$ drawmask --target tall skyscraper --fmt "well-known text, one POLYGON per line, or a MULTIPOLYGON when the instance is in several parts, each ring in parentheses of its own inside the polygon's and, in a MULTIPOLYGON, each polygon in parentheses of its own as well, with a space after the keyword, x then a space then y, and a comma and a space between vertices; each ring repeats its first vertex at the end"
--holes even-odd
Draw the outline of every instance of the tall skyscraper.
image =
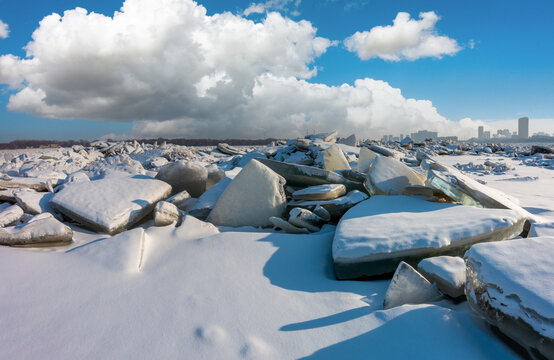
POLYGON ((529 137, 529 118, 527 117, 523 117, 518 119, 518 132, 519 138, 524 139, 530 138, 529 137))
POLYGON ((484 128, 483 126, 479 126, 478 129, 478 139, 483 139, 484 137, 484 128))

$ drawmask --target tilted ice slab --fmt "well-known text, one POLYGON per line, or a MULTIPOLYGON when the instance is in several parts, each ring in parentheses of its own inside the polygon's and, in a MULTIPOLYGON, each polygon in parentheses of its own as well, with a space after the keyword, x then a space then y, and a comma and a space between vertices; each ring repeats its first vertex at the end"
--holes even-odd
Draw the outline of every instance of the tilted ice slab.
POLYGON ((388 309, 406 304, 418 304, 436 301, 442 298, 442 294, 438 291, 436 287, 412 267, 408 264, 404 262, 400 262, 387 289, 383 303, 383 308, 388 309))
POLYGON ((425 257, 441 255, 460 255, 475 242, 495 241, 513 238, 522 232, 525 218, 515 211, 504 209, 485 209, 451 204, 430 202, 416 198, 403 196, 374 196, 357 205, 348 211, 338 224, 332 248, 336 277, 340 279, 357 278, 364 275, 371 276, 393 272, 401 260, 416 265, 418 261, 425 257))
POLYGON ((425 184, 425 176, 418 173, 395 158, 382 156, 384 157, 376 157, 368 171, 366 185, 372 194, 383 195, 400 195, 407 186, 419 185, 422 186, 425 184))
POLYGON ((208 221, 218 225, 235 227, 246 226, 271 226, 270 216, 279 217, 283 214, 286 207, 286 198, 283 187, 285 183, 285 179, 257 160, 253 159, 240 172, 225 189, 219 198, 215 206, 208 216, 208 221))
POLYGON ((52 198, 51 203, 65 215, 95 231, 113 234, 125 230, 151 211, 157 202, 168 197, 171 191, 171 186, 165 182, 143 175, 128 176, 121 174, 111 174, 102 179, 88 182, 74 183, 64 188, 52 198))
POLYGON ((486 208, 509 209, 516 211, 529 219, 534 219, 533 215, 521 207, 507 195, 498 190, 488 187, 465 175, 456 169, 448 166, 445 166, 437 162, 430 161, 430 167, 427 171, 427 177, 426 184, 442 191, 453 199, 465 205, 478 206, 482 206, 486 208))
POLYGON ((510 241, 475 245, 466 254, 467 273, 466 294, 471 308, 510 337, 532 352, 539 352, 546 358, 554 359, 554 237, 538 237, 510 241))
POLYGON ((11 205, 8 203, 0 204, 0 227, 8 226, 14 224, 22 218, 24 214, 23 210, 17 205, 11 205))

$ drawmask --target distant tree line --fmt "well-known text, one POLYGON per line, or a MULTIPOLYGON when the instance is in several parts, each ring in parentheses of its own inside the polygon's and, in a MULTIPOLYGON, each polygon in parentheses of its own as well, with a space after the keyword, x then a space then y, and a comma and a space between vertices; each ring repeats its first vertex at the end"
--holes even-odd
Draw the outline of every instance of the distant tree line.
POLYGON ((48 140, 17 140, 7 143, 0 143, 0 149, 15 149, 38 148, 51 148, 66 147, 70 147, 74 145, 78 145, 89 146, 89 142, 85 140, 77 140, 79 141, 71 140, 66 141, 48 140))
MULTIPOLYGON (((265 145, 278 140, 273 138, 261 139, 182 139, 184 138, 172 139, 158 138, 156 139, 137 139, 138 142, 143 143, 152 144, 156 143, 160 144, 164 142, 180 145, 189 146, 215 146, 219 143, 226 143, 230 145, 265 145)), ((90 142, 85 140, 70 140, 66 141, 48 140, 17 140, 7 143, 0 143, 0 149, 15 149, 38 148, 46 148, 69 147, 75 145, 90 146, 90 142)), ((106 142, 117 142, 119 141, 110 139, 106 142)), ((126 140, 130 142, 134 140, 126 140)))

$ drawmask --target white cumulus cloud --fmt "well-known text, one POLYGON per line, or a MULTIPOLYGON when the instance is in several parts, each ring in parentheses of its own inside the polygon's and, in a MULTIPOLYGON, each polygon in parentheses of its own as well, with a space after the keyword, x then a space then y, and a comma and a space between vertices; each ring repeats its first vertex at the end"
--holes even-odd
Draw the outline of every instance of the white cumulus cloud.
POLYGON ((0 38, 6 39, 9 35, 9 28, 8 24, 4 23, 1 19, 0 22, 0 38))
POLYGON ((264 137, 294 137, 305 133, 306 129, 322 131, 338 129, 345 135, 355 132, 360 136, 376 138, 386 134, 396 134, 423 129, 439 131, 440 135, 463 134, 467 128, 440 115, 430 101, 404 98, 399 89, 392 88, 388 83, 371 79, 359 79, 353 85, 329 86, 308 81, 318 72, 313 62, 332 45, 332 41, 316 36, 316 29, 307 21, 294 21, 274 12, 256 22, 228 12, 207 16, 205 8, 190 0, 126 0, 121 9, 112 16, 90 13, 81 8, 65 11, 63 15, 52 14, 42 20, 26 47, 26 57, 22 58, 9 54, 0 56, 0 83, 9 84, 12 93, 8 105, 8 110, 30 113, 38 117, 51 118, 133 122, 133 136, 147 137, 166 136, 259 138, 264 137))
POLYGON ((410 19, 410 14, 403 12, 399 12, 393 21, 393 25, 383 26, 376 26, 369 31, 357 32, 343 42, 349 51, 357 53, 360 59, 365 60, 373 58, 381 58, 388 61, 413 60, 426 57, 435 57, 440 58, 444 55, 453 55, 461 50, 456 40, 438 34, 434 26, 440 17, 434 12, 423 12, 419 14, 420 20, 410 19))

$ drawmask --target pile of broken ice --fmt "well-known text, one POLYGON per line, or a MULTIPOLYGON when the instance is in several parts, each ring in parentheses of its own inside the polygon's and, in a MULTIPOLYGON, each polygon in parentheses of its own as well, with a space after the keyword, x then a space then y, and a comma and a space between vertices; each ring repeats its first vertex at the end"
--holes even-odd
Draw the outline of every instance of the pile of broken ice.
MULTIPOLYGON (((223 143, 215 147, 188 147, 169 144, 153 145, 130 142, 96 142, 86 148, 81 146, 22 154, 6 152, 0 156, 0 244, 12 246, 50 246, 71 243, 73 233, 68 224, 84 227, 98 233, 116 234, 141 226, 186 226, 191 216, 221 227, 259 227, 295 234, 309 234, 336 224, 332 253, 336 279, 366 279, 393 275, 382 307, 389 308, 404 304, 430 302, 446 299, 457 302, 468 298, 470 306, 485 319, 534 354, 554 358, 554 282, 554 238, 543 237, 512 239, 533 235, 553 234, 554 224, 537 224, 532 216, 509 197, 474 180, 456 169, 440 163, 439 156, 472 153, 501 154, 529 165, 552 168, 554 159, 551 149, 546 147, 521 148, 512 146, 441 143, 433 142, 417 143, 408 137, 397 143, 362 142, 354 135, 343 139, 334 132, 257 147, 234 147, 223 143)), ((482 166, 456 165, 462 171, 506 172, 511 167, 488 161, 482 166)))

